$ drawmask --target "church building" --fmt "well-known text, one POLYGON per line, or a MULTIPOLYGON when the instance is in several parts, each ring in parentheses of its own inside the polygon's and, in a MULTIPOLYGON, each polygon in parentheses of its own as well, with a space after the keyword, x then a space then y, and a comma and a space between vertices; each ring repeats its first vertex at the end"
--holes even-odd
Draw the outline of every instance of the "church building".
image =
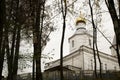
MULTIPOLYGON (((76 30, 74 34, 69 38, 70 48, 70 54, 67 55, 63 57, 63 66, 78 73, 81 72, 78 70, 81 70, 85 72, 85 73, 89 73, 93 71, 94 69, 94 57, 92 45, 93 43, 93 37, 86 29, 86 22, 85 18, 81 15, 77 18, 76 23, 76 30)), ((110 71, 118 71, 119 69, 118 61, 116 56, 114 55, 116 54, 114 50, 113 52, 113 48, 110 49, 112 49, 111 51, 111 55, 109 54, 104 53, 100 51, 99 52, 100 57, 102 64, 102 71, 104 72, 109 70, 110 71)), ((53 61, 45 64, 45 71, 49 70, 55 67, 60 65, 60 61, 59 59, 54 61, 53 61)), ((96 59, 97 63, 97 71, 99 71, 99 63, 98 58, 96 55, 97 61, 96 59)))

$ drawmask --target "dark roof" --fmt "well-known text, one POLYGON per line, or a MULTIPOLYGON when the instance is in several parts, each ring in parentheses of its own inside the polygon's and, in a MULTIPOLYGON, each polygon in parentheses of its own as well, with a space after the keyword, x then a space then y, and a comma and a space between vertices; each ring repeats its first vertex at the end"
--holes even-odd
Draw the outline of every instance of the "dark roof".
MULTIPOLYGON (((43 72, 52 71, 57 71, 55 70, 60 71, 61 70, 61 66, 59 65, 60 66, 56 66, 46 70, 43 72)), ((73 70, 66 68, 68 67, 63 67, 63 71, 72 71, 75 72, 73 70)))

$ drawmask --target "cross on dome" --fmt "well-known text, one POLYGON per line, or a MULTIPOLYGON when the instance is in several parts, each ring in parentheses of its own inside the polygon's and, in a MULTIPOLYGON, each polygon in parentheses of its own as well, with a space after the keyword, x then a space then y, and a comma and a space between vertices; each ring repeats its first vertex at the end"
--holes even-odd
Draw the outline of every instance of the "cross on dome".
POLYGON ((80 15, 76 20, 76 25, 78 25, 78 23, 82 23, 86 24, 86 21, 82 13, 81 12, 80 10, 80 15))

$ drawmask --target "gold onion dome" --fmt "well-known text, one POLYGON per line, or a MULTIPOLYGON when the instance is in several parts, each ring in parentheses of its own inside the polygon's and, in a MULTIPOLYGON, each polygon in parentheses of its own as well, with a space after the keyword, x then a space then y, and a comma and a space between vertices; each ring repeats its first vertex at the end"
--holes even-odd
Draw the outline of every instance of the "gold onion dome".
POLYGON ((80 15, 76 20, 76 25, 79 23, 85 23, 86 25, 86 21, 84 17, 81 13, 80 11, 80 15))

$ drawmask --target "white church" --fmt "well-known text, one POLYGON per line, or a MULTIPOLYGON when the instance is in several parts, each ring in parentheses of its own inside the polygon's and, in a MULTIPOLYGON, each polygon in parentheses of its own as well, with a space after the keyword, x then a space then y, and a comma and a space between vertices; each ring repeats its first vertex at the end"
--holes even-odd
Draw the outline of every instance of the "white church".
MULTIPOLYGON (((69 38, 70 48, 70 54, 67 54, 69 55, 63 57, 63 66, 70 66, 66 68, 68 68, 72 70, 73 70, 73 68, 79 69, 84 71, 89 72, 94 70, 94 58, 92 46, 93 42, 91 41, 93 41, 93 37, 86 29, 86 23, 85 19, 81 16, 80 15, 78 19, 77 17, 76 24, 76 32, 69 38)), ((102 64, 102 70, 105 71, 109 71, 107 70, 114 71, 118 71, 119 69, 118 61, 116 55, 115 51, 113 47, 109 47, 111 48, 111 55, 109 54, 104 53, 100 51, 99 52, 100 57, 102 64)), ((48 63, 46 63, 45 67, 45 71, 55 68, 55 67, 60 65, 60 61, 59 59, 48 63)), ((97 69, 99 72, 99 64, 97 56, 96 55, 97 61, 97 69)), ((114 38, 113 44, 115 47, 115 40, 114 38)), ((78 71, 77 69, 76 71, 78 71)))

